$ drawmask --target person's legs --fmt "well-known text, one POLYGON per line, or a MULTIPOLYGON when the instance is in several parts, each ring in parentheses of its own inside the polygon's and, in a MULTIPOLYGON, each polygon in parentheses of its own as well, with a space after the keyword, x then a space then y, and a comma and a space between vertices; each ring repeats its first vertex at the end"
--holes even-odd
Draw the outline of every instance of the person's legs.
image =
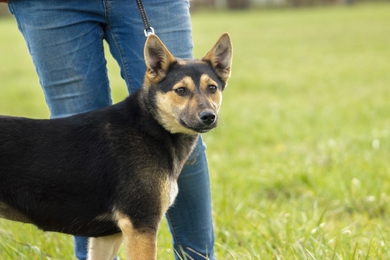
MULTIPOLYGON (((176 258, 184 259, 184 254, 189 259, 205 259, 205 255, 210 259, 214 259, 214 236, 212 219, 210 185, 208 169, 204 145, 200 138, 194 151, 185 166, 178 180, 179 188, 179 193, 173 206, 169 210, 167 214, 168 223, 172 234, 176 258)), ((130 93, 141 86, 145 69, 143 58, 143 51, 145 39, 143 32, 144 28, 135 2, 129 2, 125 0, 119 0, 108 6, 109 25, 106 31, 107 39, 111 52, 121 67, 121 75, 126 81, 130 93), (127 2, 126 6, 123 1, 127 2)), ((151 24, 157 34, 174 56, 181 58, 192 58, 192 47, 191 26, 189 12, 189 3, 185 0, 160 1, 144 0, 144 5, 151 24)))
POLYGON ((215 259, 214 254, 214 238, 211 201, 210 184, 207 162, 205 152, 205 147, 201 138, 199 138, 196 148, 187 161, 178 180, 179 192, 174 204, 168 211, 166 215, 171 233, 173 237, 176 259, 207 259, 215 259))
POLYGON ((85 260, 87 259, 88 243, 88 237, 74 236, 74 249, 75 255, 78 260, 85 260))
POLYGON ((104 34, 101 25, 103 21, 99 14, 99 8, 101 1, 88 1, 81 4, 78 0, 68 1, 33 1, 13 0, 8 4, 17 21, 18 26, 24 37, 39 77, 52 118, 57 117, 62 117, 103 107, 111 104, 111 100, 107 74, 106 63, 103 50, 103 40, 104 34))
MULTIPOLYGON (((106 5, 108 26, 106 28, 106 38, 110 48, 111 53, 118 63, 121 69, 121 75, 127 83, 128 89, 130 94, 142 86, 144 76, 146 67, 144 61, 143 52, 146 39, 144 33, 144 28, 138 8, 135 1, 121 0, 110 2, 106 5)), ((187 0, 144 0, 143 2, 151 25, 155 30, 156 35, 161 39, 175 57, 184 58, 192 58, 192 43, 191 26, 189 10, 189 4, 187 0)))
MULTIPOLYGON (((100 108, 111 104, 111 99, 103 48, 104 27, 102 28, 104 14, 101 1, 85 2, 81 4, 78 0, 72 1, 34 1, 12 0, 9 4, 10 11, 14 14, 19 28, 25 39, 37 71, 52 118, 63 117, 100 108)), ((87 259, 87 237, 75 237, 75 255, 80 260, 87 259)))

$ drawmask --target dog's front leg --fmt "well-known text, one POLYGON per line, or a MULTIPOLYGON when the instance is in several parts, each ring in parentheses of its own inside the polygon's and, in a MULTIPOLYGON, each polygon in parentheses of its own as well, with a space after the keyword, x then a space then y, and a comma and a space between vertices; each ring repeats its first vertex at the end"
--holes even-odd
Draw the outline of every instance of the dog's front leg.
POLYGON ((123 238, 123 242, 128 260, 155 260, 157 252, 157 229, 151 229, 147 228, 139 229, 135 229, 130 219, 126 216, 121 216, 118 222, 118 227, 122 230, 123 238))
POLYGON ((122 235, 123 234, 119 233, 114 235, 101 237, 91 238, 89 238, 88 245, 88 260, 113 260, 118 251, 122 241, 122 235))

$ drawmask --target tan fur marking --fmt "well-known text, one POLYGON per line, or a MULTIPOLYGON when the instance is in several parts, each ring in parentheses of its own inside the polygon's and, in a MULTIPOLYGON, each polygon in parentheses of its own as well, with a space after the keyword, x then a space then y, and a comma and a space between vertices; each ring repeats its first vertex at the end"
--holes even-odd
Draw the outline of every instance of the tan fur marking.
POLYGON ((184 65, 188 64, 188 62, 184 60, 181 59, 177 59, 177 63, 180 65, 184 65))
POLYGON ((162 215, 164 215, 170 206, 173 204, 176 197, 178 193, 178 186, 176 180, 171 179, 173 178, 168 177, 166 181, 166 182, 163 183, 162 187, 161 206, 162 211, 162 215))
MULTIPOLYGON (((184 127, 180 123, 180 111, 184 111, 187 106, 188 108, 189 97, 187 96, 184 97, 180 96, 173 91, 169 91, 168 93, 158 93, 156 97, 157 103, 158 108, 159 106, 159 112, 158 119, 161 125, 166 129, 172 133, 179 133, 196 134, 196 132, 184 127)), ((194 82, 192 81, 191 77, 185 77, 173 86, 173 90, 182 87, 187 87, 188 91, 193 92, 195 88, 194 82)))
POLYGON ((193 91, 194 91, 195 87, 195 85, 191 77, 187 76, 188 77, 185 77, 180 81, 173 86, 173 89, 176 89, 180 87, 186 87, 188 90, 193 91))
POLYGON ((141 232, 133 227, 133 225, 128 217, 120 213, 117 213, 118 219, 118 225, 122 232, 123 236, 123 240, 124 246, 128 259, 145 260, 156 260, 157 248, 156 233, 146 232, 148 231, 141 232))
MULTIPOLYGON (((209 100, 211 105, 212 105, 212 108, 217 112, 219 111, 222 101, 222 95, 221 91, 217 90, 217 92, 210 96, 209 100)), ((207 92, 207 88, 209 85, 213 85, 218 86, 218 83, 216 82, 212 79, 207 74, 203 74, 200 79, 200 84, 202 89, 207 92)))

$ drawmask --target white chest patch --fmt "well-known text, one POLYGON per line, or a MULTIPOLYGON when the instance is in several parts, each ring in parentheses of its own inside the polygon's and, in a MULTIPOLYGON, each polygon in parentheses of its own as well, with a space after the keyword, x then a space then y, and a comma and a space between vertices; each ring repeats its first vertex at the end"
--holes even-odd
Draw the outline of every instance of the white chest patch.
POLYGON ((176 181, 172 181, 170 182, 169 197, 169 204, 170 202, 169 206, 170 206, 174 203, 176 196, 177 198, 178 190, 178 185, 176 181))

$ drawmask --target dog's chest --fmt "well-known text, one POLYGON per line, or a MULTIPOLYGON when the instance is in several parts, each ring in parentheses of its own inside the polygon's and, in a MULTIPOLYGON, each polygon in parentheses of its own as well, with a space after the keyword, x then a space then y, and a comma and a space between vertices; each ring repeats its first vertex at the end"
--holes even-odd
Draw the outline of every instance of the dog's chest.
POLYGON ((177 197, 178 191, 178 185, 176 181, 170 181, 169 194, 168 193, 169 202, 169 206, 171 206, 174 202, 175 198, 177 197))

